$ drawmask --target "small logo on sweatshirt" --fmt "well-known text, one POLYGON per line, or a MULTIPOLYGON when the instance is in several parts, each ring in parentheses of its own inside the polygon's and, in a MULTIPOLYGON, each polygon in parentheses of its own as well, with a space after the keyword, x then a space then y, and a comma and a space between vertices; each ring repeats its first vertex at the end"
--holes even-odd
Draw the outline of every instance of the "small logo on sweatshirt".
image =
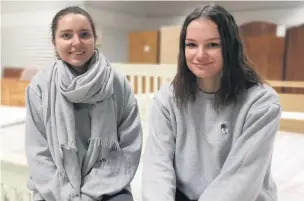
POLYGON ((227 135, 229 132, 228 126, 224 123, 222 124, 221 125, 221 131, 223 135, 227 135))

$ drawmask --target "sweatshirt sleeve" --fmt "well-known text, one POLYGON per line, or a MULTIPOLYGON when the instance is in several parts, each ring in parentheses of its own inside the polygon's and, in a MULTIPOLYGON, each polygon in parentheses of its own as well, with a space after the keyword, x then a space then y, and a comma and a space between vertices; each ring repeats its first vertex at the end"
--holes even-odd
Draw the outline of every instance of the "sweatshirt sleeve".
POLYGON ((273 104, 259 108, 253 108, 249 112, 243 128, 243 133, 232 148, 226 160, 220 173, 208 186, 199 198, 199 201, 241 201, 239 200, 254 201, 257 199, 259 193, 263 187, 263 183, 267 170, 270 165, 275 137, 278 130, 281 113, 281 106, 277 103, 273 103, 273 104))
POLYGON ((29 171, 28 189, 33 191, 33 201, 43 200, 54 201, 68 201, 72 200, 75 201, 80 200, 72 186, 69 182, 66 177, 60 178, 59 180, 59 173, 53 160, 50 152, 48 147, 48 143, 45 132, 45 128, 43 123, 41 97, 28 85, 26 92, 26 113, 25 136, 25 150, 29 171))
POLYGON ((83 180, 83 185, 81 189, 82 196, 81 197, 83 201, 93 201, 100 200, 104 195, 115 194, 125 189, 129 190, 130 184, 136 173, 140 160, 142 148, 142 127, 139 113, 139 109, 134 95, 128 83, 125 83, 124 104, 118 106, 118 107, 122 106, 122 114, 117 128, 120 150, 112 152, 107 163, 106 167, 101 167, 101 163, 96 164, 91 171, 83 180), (98 179, 95 175, 98 175, 98 179))
POLYGON ((173 134, 172 125, 170 121, 170 115, 167 109, 160 102, 157 98, 153 98, 152 104, 150 112, 149 125, 149 135, 147 139, 147 143, 145 149, 143 167, 143 176, 142 180, 143 184, 142 186, 143 192, 143 201, 175 201, 176 183, 175 171, 173 165, 175 146, 175 140, 173 134))

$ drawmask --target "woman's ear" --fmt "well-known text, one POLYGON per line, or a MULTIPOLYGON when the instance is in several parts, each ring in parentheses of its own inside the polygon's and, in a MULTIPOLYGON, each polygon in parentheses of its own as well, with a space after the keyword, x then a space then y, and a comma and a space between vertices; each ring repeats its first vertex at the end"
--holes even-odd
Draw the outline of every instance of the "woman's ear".
POLYGON ((52 39, 52 43, 55 49, 56 44, 54 39, 52 39))
POLYGON ((56 45, 55 40, 52 40, 52 42, 54 49, 55 57, 56 55, 57 59, 60 59, 60 57, 56 48, 56 45))
POLYGON ((98 39, 98 36, 96 34, 95 41, 95 47, 96 47, 98 39))
POLYGON ((102 35, 102 31, 99 29, 97 29, 97 32, 95 40, 95 48, 100 48, 101 46, 102 35))

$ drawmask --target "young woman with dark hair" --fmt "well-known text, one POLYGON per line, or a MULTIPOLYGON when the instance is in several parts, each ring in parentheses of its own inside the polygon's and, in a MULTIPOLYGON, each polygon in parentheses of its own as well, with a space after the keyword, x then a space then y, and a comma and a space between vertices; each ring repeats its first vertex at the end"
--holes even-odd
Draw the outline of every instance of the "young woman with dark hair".
POLYGON ((210 201, 277 201, 276 185, 271 175, 271 160, 276 132, 278 131, 281 111, 278 94, 262 80, 247 61, 239 34, 237 25, 232 15, 222 7, 215 4, 211 4, 197 9, 187 16, 181 29, 177 73, 172 83, 163 86, 153 99, 150 115, 149 127, 150 131, 144 155, 143 182, 143 201, 185 201, 189 200, 210 201))

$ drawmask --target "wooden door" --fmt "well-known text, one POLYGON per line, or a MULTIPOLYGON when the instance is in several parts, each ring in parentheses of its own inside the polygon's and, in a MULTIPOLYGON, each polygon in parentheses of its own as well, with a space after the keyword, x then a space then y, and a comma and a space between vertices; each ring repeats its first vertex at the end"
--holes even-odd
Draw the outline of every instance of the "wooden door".
POLYGON ((239 26, 239 30, 242 36, 253 36, 270 35, 276 35, 276 33, 277 25, 273 23, 257 21, 252 21, 254 22, 249 22, 241 25, 239 26))
POLYGON ((129 63, 140 63, 151 64, 155 64, 159 63, 159 32, 157 31, 145 31, 141 32, 131 32, 129 35, 129 63))

